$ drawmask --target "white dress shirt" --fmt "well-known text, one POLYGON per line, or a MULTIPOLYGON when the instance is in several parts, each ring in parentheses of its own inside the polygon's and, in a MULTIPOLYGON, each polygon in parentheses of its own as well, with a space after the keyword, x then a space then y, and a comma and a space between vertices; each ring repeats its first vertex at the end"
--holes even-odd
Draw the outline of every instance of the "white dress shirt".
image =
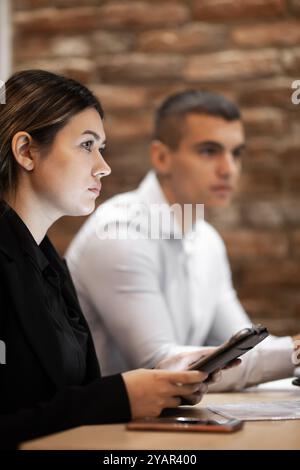
MULTIPOLYGON (((194 229, 194 237, 155 239, 99 239, 99 233, 117 222, 119 230, 128 229, 128 219, 135 216, 128 211, 125 216, 120 207, 134 207, 137 203, 148 207, 152 204, 167 204, 156 175, 151 171, 135 191, 119 195, 107 201, 88 219, 71 244, 66 257, 78 294, 80 303, 91 329, 103 374, 112 374, 140 367, 151 368, 162 359, 184 351, 194 350, 201 346, 220 344, 240 329, 249 326, 251 322, 237 298, 231 279, 231 273, 224 244, 216 230, 204 220, 199 220, 194 229)), ((245 356, 242 365, 223 373, 222 383, 213 386, 214 390, 237 389, 262 382, 291 376, 294 368, 291 359, 293 348, 291 337, 269 337, 245 356)))

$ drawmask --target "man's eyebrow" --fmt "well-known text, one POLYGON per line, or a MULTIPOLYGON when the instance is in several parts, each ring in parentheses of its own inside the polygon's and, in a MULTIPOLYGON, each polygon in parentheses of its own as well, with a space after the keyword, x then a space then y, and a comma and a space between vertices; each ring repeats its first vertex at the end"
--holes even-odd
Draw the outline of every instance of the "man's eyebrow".
POLYGON ((195 142, 194 147, 198 147, 208 145, 220 148, 221 149, 225 148, 224 147, 222 144, 216 141, 200 141, 196 143, 195 142))
POLYGON ((234 150, 238 150, 236 149, 242 150, 246 149, 246 144, 244 143, 242 143, 240 144, 235 147, 234 146, 234 150))
MULTIPOLYGON (((202 141, 195 144, 194 147, 207 146, 214 146, 214 147, 222 150, 223 148, 224 150, 224 145, 219 142, 215 141, 202 141)), ((232 149, 234 150, 243 150, 246 148, 246 144, 244 142, 240 144, 239 144, 232 149)))

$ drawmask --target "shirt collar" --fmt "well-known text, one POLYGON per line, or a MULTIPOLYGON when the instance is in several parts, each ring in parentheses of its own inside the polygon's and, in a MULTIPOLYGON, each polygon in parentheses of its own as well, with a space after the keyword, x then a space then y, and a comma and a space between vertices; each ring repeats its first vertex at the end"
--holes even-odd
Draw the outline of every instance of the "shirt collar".
POLYGON ((5 212, 5 215, 8 219, 17 237, 21 251, 30 257, 35 266, 42 272, 43 272, 50 266, 54 268, 62 279, 65 279, 66 273, 66 269, 64 265, 47 236, 42 241, 40 245, 37 244, 30 231, 26 225, 16 212, 6 203, 1 202, 1 213, 5 212))
MULTIPOLYGON (((171 214, 171 207, 166 198, 163 191, 158 179, 154 171, 150 171, 142 181, 138 187, 137 191, 143 203, 145 203, 149 209, 151 205, 163 205, 163 209, 165 214, 171 214)), ((196 238, 199 230, 202 219, 200 219, 196 222, 196 226, 187 233, 182 238, 182 231, 180 225, 175 218, 175 222, 169 229, 163 228, 163 235, 172 238, 187 240, 191 242, 196 238)))

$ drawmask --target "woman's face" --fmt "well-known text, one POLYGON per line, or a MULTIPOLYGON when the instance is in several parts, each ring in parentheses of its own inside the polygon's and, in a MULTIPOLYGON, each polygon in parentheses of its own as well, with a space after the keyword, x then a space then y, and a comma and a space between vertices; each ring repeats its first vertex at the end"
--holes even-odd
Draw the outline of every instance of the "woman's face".
POLYGON ((34 191, 45 205, 45 210, 57 211, 57 215, 70 215, 74 216, 90 214, 95 208, 95 201, 101 190, 101 177, 110 174, 111 170, 103 158, 101 153, 105 147, 105 135, 101 118, 95 108, 88 108, 74 116, 57 134, 50 151, 46 156, 42 155, 35 160, 34 170, 31 174, 31 181, 34 191))

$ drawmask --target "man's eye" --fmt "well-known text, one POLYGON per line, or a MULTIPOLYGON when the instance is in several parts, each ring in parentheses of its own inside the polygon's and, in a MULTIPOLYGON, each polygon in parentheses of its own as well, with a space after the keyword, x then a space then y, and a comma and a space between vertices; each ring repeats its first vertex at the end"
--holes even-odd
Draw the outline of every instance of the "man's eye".
POLYGON ((209 147, 204 147, 203 149, 202 147, 199 151, 200 154, 208 156, 213 156, 217 154, 218 153, 217 149, 209 147))
POLYGON ((244 150, 242 149, 236 149, 238 150, 234 150, 233 153, 234 158, 238 160, 242 158, 244 154, 244 150))
POLYGON ((90 141, 86 141, 81 144, 84 149, 88 151, 91 151, 93 143, 93 142, 91 139, 90 141))

